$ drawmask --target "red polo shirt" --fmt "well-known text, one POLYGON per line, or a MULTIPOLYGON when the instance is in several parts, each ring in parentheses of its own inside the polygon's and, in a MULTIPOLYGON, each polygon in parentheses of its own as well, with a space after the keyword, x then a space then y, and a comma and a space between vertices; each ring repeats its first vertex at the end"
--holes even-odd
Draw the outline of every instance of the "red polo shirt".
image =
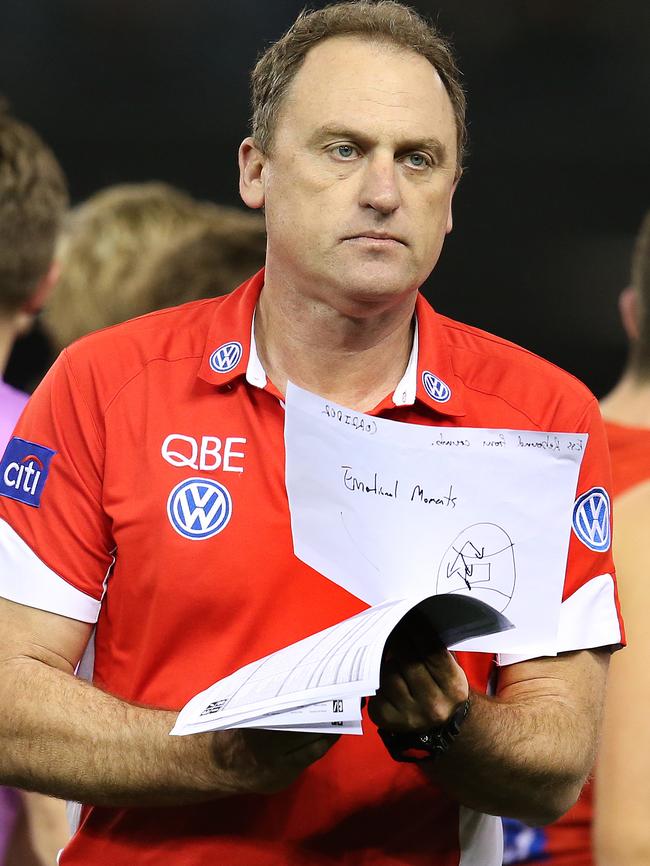
MULTIPOLYGON (((153 706, 178 709, 194 694, 243 665, 361 610, 365 604, 294 558, 284 480, 283 410, 277 391, 267 381, 251 339, 253 313, 263 282, 263 271, 228 296, 158 312, 89 336, 64 351, 30 402, 0 469, 0 595, 23 603, 96 624, 93 680, 114 695, 153 706)), ((78 830, 62 856, 60 866, 241 864, 263 866, 330 864, 499 866, 499 820, 464 809, 424 781, 417 768, 392 762, 368 721, 364 737, 345 737, 288 790, 271 796, 240 796, 191 807, 160 809, 83 808, 78 830)), ((579 382, 534 355, 492 336, 439 316, 419 296, 417 304, 417 337, 403 381, 374 411, 393 420, 426 425, 500 427, 589 433, 577 494, 608 490, 609 472, 604 435, 595 399, 579 382)), ((584 528, 572 531, 565 588, 569 609, 560 626, 562 649, 617 644, 621 638, 615 598, 608 512, 588 547, 584 528)), ((494 661, 490 656, 460 654, 474 688, 485 690, 494 661)))

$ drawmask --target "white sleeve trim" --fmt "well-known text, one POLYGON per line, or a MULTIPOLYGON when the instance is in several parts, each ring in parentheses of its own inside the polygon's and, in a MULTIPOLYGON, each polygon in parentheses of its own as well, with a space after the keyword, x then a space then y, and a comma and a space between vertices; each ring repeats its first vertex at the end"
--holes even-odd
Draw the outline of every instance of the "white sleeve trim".
POLYGON ((501 866, 503 859, 503 851, 504 847, 502 822, 500 817, 477 812, 460 804, 459 815, 459 839, 461 851, 460 855, 459 866, 501 866))
POLYGON ((0 596, 17 603, 58 614, 84 622, 95 623, 99 615, 100 602, 70 584, 43 563, 7 522, 0 518, 0 596))
POLYGON ((618 647, 621 643, 621 632, 615 599, 614 582, 612 575, 608 573, 593 578, 577 590, 561 604, 556 646, 554 650, 547 653, 536 652, 534 656, 525 655, 499 654, 497 660, 499 665, 504 666, 544 655, 552 656, 558 653, 607 646, 618 647))

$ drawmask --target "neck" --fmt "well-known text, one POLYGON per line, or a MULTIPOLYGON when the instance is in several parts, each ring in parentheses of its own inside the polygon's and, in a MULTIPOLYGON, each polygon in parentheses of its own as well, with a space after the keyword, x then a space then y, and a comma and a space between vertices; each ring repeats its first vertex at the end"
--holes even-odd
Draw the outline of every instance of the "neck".
POLYGON ((600 403, 603 416, 610 421, 629 426, 650 428, 650 381, 639 378, 635 373, 628 370, 616 386, 600 403))
POLYGON ((0 377, 6 369, 13 344, 17 335, 16 317, 12 315, 7 316, 0 316, 0 377))
POLYGON ((396 388, 407 366, 411 349, 413 330, 412 323, 416 297, 414 293, 400 300, 395 306, 362 317, 345 315, 322 302, 276 285, 265 284, 258 303, 255 321, 255 338, 260 359, 267 375, 281 393, 285 393, 287 380, 340 404, 359 411, 369 411, 396 388))

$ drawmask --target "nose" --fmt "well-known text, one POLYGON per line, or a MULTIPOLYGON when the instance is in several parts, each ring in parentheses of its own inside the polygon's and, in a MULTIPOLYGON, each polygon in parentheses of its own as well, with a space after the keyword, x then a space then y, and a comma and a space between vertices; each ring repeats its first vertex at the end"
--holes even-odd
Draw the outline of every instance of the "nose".
POLYGON ((359 204, 363 207, 369 207, 384 215, 390 214, 398 208, 401 202, 401 198, 396 164, 391 154, 377 154, 366 161, 362 175, 359 204))

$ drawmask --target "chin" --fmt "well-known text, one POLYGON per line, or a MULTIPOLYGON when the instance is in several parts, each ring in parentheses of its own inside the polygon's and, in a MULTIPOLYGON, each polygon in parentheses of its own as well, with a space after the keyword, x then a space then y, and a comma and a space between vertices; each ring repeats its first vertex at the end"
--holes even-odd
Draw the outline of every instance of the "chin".
POLYGON ((393 298, 401 297, 412 291, 416 291, 419 285, 416 275, 392 268, 383 266, 373 266, 372 262, 359 268, 349 269, 341 279, 337 281, 344 295, 357 299, 362 303, 369 303, 386 302, 393 298))
POLYGON ((416 291, 416 287, 409 281, 387 283, 382 281, 366 280, 349 280, 337 293, 338 301, 337 305, 342 313, 354 317, 362 317, 390 307, 397 301, 416 291))

